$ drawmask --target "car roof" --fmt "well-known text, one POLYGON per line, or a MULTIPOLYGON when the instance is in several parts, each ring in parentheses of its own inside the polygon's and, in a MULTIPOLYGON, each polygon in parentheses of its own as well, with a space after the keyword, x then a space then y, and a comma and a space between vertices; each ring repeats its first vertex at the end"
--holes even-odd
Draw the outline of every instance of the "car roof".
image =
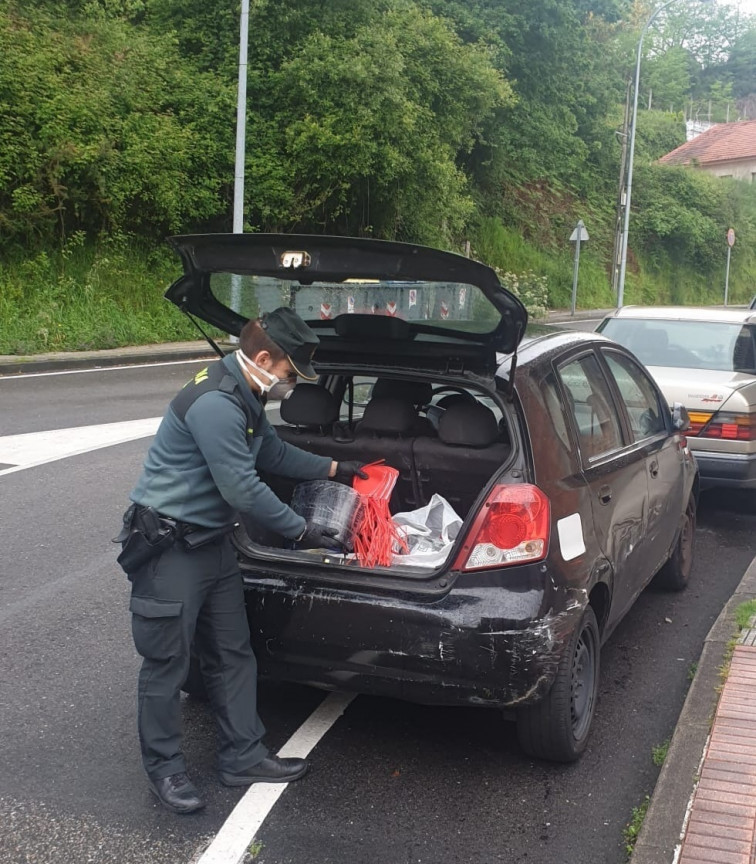
MULTIPOLYGON (((532 337, 528 336, 524 337, 518 349, 518 368, 523 368, 533 364, 537 365, 543 362, 548 362, 555 357, 572 348, 582 346, 591 346, 598 343, 612 346, 624 352, 629 353, 623 347, 613 340, 593 331, 563 330, 556 331, 532 337)), ((507 377, 510 364, 511 355, 497 354, 499 368, 496 374, 500 377, 507 377)))
POLYGON ((756 311, 745 308, 675 306, 656 306, 652 307, 636 306, 624 306, 607 316, 608 319, 678 320, 689 321, 698 321, 716 323, 756 323, 756 311))

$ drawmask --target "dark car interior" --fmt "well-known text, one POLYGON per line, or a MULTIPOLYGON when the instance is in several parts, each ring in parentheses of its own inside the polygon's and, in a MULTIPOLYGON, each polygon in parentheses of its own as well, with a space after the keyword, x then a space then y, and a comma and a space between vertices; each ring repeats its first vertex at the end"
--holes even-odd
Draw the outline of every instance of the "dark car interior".
MULTIPOLYGON (((340 377, 333 391, 320 384, 299 384, 280 407, 282 422, 275 427, 281 439, 308 451, 340 460, 358 460, 366 463, 381 460, 400 471, 390 502, 392 513, 417 509, 428 503, 435 492, 442 495, 463 519, 493 474, 505 463, 511 450, 504 420, 498 420, 495 412, 467 391, 450 393, 448 388, 438 388, 438 396, 431 383, 402 381, 380 378, 372 385, 369 401, 361 408, 347 404, 346 414, 354 419, 341 419, 342 406, 335 392, 344 393, 347 403, 354 388, 352 379, 340 377)), ((263 478, 283 501, 290 503, 295 482, 282 477, 262 474, 263 478)), ((266 545, 275 545, 275 538, 263 536, 251 523, 247 528, 250 538, 266 545)))

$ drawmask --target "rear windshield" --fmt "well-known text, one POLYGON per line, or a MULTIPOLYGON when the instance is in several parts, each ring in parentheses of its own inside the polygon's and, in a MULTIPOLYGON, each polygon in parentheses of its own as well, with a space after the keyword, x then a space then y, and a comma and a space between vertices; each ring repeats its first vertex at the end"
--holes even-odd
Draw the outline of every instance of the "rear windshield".
POLYGON ((210 288, 217 301, 250 319, 281 306, 293 308, 304 320, 331 320, 342 314, 370 314, 396 317, 409 321, 422 321, 429 324, 472 333, 491 333, 499 323, 501 315, 476 286, 454 282, 350 280, 340 283, 316 282, 304 285, 295 280, 285 280, 269 277, 215 273, 210 276, 210 288))
POLYGON ((631 319, 610 319, 600 328, 602 333, 628 348, 646 365, 699 369, 746 372, 756 375, 756 352, 753 344, 756 330, 753 326, 724 322, 631 319))

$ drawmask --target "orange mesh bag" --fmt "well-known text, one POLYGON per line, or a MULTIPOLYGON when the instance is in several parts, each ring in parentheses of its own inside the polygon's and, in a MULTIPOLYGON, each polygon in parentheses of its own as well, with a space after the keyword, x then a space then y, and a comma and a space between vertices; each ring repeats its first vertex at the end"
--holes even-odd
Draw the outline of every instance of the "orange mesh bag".
POLYGON ((407 545, 400 529, 393 522, 389 509, 389 501, 399 473, 397 469, 378 463, 361 466, 363 471, 369 476, 366 480, 355 476, 352 483, 354 490, 361 495, 361 503, 355 524, 354 549, 360 564, 366 567, 389 566, 392 562, 392 555, 398 548, 407 551, 407 545))

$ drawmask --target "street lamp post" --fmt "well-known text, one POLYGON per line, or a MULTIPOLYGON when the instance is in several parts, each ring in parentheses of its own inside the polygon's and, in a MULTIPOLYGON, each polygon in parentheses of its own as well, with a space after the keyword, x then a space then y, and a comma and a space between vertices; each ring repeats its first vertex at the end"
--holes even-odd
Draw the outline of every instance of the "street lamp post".
MULTIPOLYGON (((234 191, 233 208, 233 234, 243 233, 244 219, 244 187, 245 175, 246 105, 248 45, 249 0, 241 0, 238 80, 234 191)), ((239 311, 241 304, 241 280, 239 274, 232 274, 230 306, 232 310, 239 311)), ((231 342, 238 341, 237 337, 231 336, 231 342)))
MULTIPOLYGON (((618 282, 617 299, 617 308, 622 307, 624 299, 624 289, 628 244, 629 220, 630 214, 635 142, 638 106, 639 83, 643 41, 646 33, 659 14, 678 0, 668 0, 663 5, 656 9, 646 22, 641 32, 638 45, 634 84, 634 91, 628 162, 623 231, 622 235, 620 269, 618 282)), ((701 0, 701 2, 712 2, 712 0, 701 0)))

